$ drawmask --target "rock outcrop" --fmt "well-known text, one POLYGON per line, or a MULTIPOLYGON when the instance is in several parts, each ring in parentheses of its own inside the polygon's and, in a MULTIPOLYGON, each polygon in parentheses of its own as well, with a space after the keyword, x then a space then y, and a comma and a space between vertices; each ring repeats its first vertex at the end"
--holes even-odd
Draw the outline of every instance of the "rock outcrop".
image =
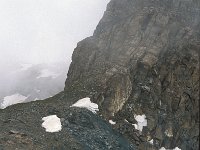
POLYGON ((6 149, 11 149, 15 147, 23 149, 20 142, 26 143, 34 149, 121 149, 157 150, 163 147, 170 149, 177 147, 183 150, 199 150, 199 107, 200 71, 199 67, 200 39, 200 0, 111 0, 104 15, 96 29, 93 36, 89 37, 78 43, 76 48, 73 53, 72 60, 63 92, 47 100, 12 106, 0 111, 0 145, 6 149), (40 118, 50 114, 55 114, 63 119, 63 123, 64 128, 63 133, 53 134, 48 134, 42 131, 42 127, 38 128, 40 118), (73 109, 69 107, 79 99, 86 97, 90 97, 92 101, 98 104, 101 111, 96 115, 83 109, 73 109), (136 129, 138 122, 135 117, 138 115, 145 115, 147 120, 147 126, 144 124, 142 132, 136 129), (112 125, 113 129, 108 124, 109 119, 117 123, 112 125), (89 131, 95 132, 89 135, 89 131), (8 146, 13 144, 12 148, 8 146), (73 113, 73 117, 69 116, 73 113))
POLYGON ((96 29, 93 36, 79 42, 73 54, 72 61, 66 82, 65 92, 75 95, 83 94, 92 97, 94 102, 98 103, 100 107, 100 112, 106 120, 111 118, 118 122, 115 127, 131 141, 138 144, 141 149, 152 147, 143 142, 154 139, 154 148, 164 147, 170 149, 178 147, 184 150, 193 149, 198 150, 199 134, 199 77, 200 79, 199 68, 200 38, 200 2, 193 0, 111 0, 103 17, 96 29), (131 124, 135 123, 134 115, 141 115, 143 114, 147 115, 148 124, 139 137, 135 138, 134 128, 131 124), (130 127, 123 128, 127 125, 127 121, 130 125, 130 127))

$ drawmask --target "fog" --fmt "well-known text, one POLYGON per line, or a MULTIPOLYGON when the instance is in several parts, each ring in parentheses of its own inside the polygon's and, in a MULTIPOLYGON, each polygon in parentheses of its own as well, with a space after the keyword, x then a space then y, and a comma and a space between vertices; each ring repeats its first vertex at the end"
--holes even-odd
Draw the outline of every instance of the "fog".
POLYGON ((44 98, 51 96, 57 92, 61 91, 64 87, 64 83, 69 65, 71 61, 71 55, 78 42, 87 37, 92 35, 106 8, 106 6, 109 0, 0 0, 0 75, 0 108, 1 106, 1 102, 8 104, 12 103, 12 97, 27 97, 27 101, 44 98), (4 99, 9 99, 9 101, 5 103, 4 99), (14 96, 4 98, 11 95, 14 96), (42 91, 42 93, 37 91, 42 91))
POLYGON ((102 16, 107 4, 109 0, 0 0, 0 51, 1 53, 0 58, 0 62, 1 66, 6 63, 22 61, 31 63, 52 62, 63 60, 69 62, 73 50, 76 46, 77 42, 86 37, 92 35, 93 32, 97 24, 102 16))

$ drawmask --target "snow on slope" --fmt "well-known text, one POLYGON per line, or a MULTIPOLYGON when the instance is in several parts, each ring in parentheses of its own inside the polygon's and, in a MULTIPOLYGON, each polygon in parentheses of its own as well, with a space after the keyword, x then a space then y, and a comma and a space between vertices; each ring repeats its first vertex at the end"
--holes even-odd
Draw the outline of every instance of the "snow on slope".
POLYGON ((158 150, 181 150, 181 149, 177 147, 173 149, 166 149, 163 147, 162 147, 158 150))
POLYGON ((134 115, 134 117, 137 122, 137 124, 133 124, 135 128, 136 129, 140 131, 142 131, 144 126, 147 126, 147 120, 145 115, 144 114, 142 115, 134 115))
POLYGON ((76 102, 76 103, 71 106, 72 107, 86 108, 87 109, 93 112, 94 113, 96 113, 96 111, 99 111, 98 106, 96 103, 93 103, 89 100, 91 99, 87 97, 82 99, 81 99, 76 102))
POLYGON ((3 101, 0 106, 0 108, 4 109, 5 108, 11 105, 14 105, 15 104, 24 102, 27 98, 26 96, 21 95, 17 93, 16 94, 9 96, 4 97, 3 101))
POLYGON ((114 125, 116 124, 117 123, 112 120, 109 120, 109 123, 113 125, 114 125))
POLYGON ((61 131, 62 127, 61 123, 60 118, 59 119, 56 115, 52 115, 50 116, 44 117, 41 119, 45 122, 42 123, 42 127, 44 127, 47 133, 48 132, 52 132, 50 133, 57 132, 61 131))

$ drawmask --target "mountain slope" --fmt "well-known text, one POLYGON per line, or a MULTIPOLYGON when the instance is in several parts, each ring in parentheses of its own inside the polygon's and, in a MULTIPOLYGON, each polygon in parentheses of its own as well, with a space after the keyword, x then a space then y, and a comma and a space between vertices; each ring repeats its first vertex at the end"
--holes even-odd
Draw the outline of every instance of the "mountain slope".
MULTIPOLYGON (((74 51, 67 79, 65 85, 65 90, 57 95, 44 101, 40 101, 15 105, 0 111, 0 124, 3 128, 0 131, 0 144, 5 149, 9 149, 10 143, 14 143, 12 148, 16 146, 21 146, 18 139, 13 141, 10 136, 10 130, 18 130, 13 134, 26 132, 28 139, 31 143, 36 139, 34 148, 45 149, 49 149, 49 145, 44 145, 44 143, 50 143, 50 149, 59 149, 74 148, 66 146, 65 142, 77 149, 141 149, 156 150, 162 147, 169 149, 179 148, 183 150, 199 150, 199 75, 200 27, 200 5, 199 0, 111 0, 104 15, 96 29, 93 36, 89 37, 78 43, 77 47, 74 51), (47 134, 40 126, 40 122, 41 118, 50 115, 56 115, 65 120, 63 132, 56 134, 47 134), (99 105, 100 112, 96 115, 83 109, 73 109, 69 107, 79 99, 85 97, 90 97, 93 101, 99 105), (87 128, 93 127, 95 134, 89 135, 87 128), (95 140, 92 143, 95 148, 89 147, 91 138, 95 140), (113 131, 108 123, 110 121, 115 131, 113 131), (64 147, 53 147, 56 145, 61 145, 64 147), (65 125, 67 119, 70 125, 65 125), (73 114, 70 123, 70 114, 73 114), (127 143, 132 143, 136 148, 127 143), (66 134, 68 139, 63 138, 66 134), (82 118, 80 123, 78 118, 82 118), (29 135, 26 131, 31 131, 29 135), (98 133, 102 133, 104 138, 98 133), (112 143, 106 143, 107 140, 112 143), (41 139, 42 143, 38 143, 41 139)), ((16 139, 20 135, 15 135, 16 139)))
POLYGON ((128 142, 121 134, 112 129, 111 125, 107 122, 103 120, 95 114, 83 108, 70 108, 71 104, 62 98, 64 93, 59 94, 46 100, 14 105, 0 111, 0 149, 7 150, 12 150, 16 149, 25 150, 52 150, 56 149, 61 150, 98 150, 100 149, 105 150, 109 149, 124 150, 132 150, 136 149, 133 145, 128 142), (62 127, 61 131, 52 133, 46 132, 42 125, 43 123, 42 118, 52 115, 56 115, 60 118, 62 127))

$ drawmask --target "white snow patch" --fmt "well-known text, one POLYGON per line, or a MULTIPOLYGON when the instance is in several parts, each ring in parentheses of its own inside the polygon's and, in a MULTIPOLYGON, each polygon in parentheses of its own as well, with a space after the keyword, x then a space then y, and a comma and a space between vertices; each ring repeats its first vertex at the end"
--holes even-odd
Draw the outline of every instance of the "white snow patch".
POLYGON ((127 119, 124 119, 125 122, 129 123, 127 119))
POLYGON ((162 147, 158 150, 181 150, 181 149, 177 147, 173 149, 166 149, 163 147, 162 147))
POLYGON ((109 120, 109 123, 113 125, 114 125, 116 124, 117 123, 112 120, 109 120))
POLYGON ((60 75, 47 69, 45 69, 41 71, 39 77, 38 75, 37 79, 42 78, 51 77, 52 78, 56 78, 60 75))
POLYGON ((71 106, 72 107, 86 108, 87 109, 93 112, 94 113, 96 113, 96 111, 99 111, 98 106, 96 103, 93 103, 89 100, 91 99, 87 97, 82 99, 81 99, 76 102, 76 103, 71 106))
POLYGON ((153 145, 154 140, 152 138, 149 142, 148 140, 149 143, 153 145))
POLYGON ((36 101, 40 99, 36 98, 32 101, 36 101))
POLYGON ((172 150, 181 150, 181 149, 177 147, 172 150))
POLYGON ((43 126, 46 130, 46 132, 52 132, 50 133, 57 132, 61 131, 62 127, 61 123, 60 118, 59 119, 56 115, 52 115, 50 116, 44 117, 41 119, 45 122, 42 123, 42 128, 43 126))
POLYGON ((134 115, 134 117, 137 122, 137 123, 138 124, 133 124, 135 128, 136 129, 140 131, 142 131, 144 126, 147 126, 147 120, 145 115, 144 114, 142 115, 134 115), (136 126, 137 125, 137 128, 136 126))
POLYGON ((17 93, 16 94, 9 96, 4 97, 3 102, 1 104, 0 108, 4 109, 5 108, 11 105, 14 105, 15 104, 24 102, 27 98, 27 97, 17 93))
POLYGON ((138 125, 136 124, 132 124, 136 130, 140 130, 138 128, 138 125))

